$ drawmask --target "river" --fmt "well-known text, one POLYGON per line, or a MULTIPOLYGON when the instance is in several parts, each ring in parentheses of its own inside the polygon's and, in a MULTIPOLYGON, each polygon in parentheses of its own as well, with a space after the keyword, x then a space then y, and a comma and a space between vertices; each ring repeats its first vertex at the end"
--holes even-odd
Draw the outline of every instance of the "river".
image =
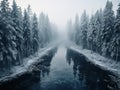
MULTIPOLYGON (((18 84, 14 87, 13 86, 13 90, 118 90, 116 83, 109 77, 110 75, 111 74, 106 71, 105 71, 94 65, 89 62, 87 62, 87 58, 83 55, 76 52, 61 45, 62 46, 59 46, 57 50, 51 58, 48 58, 44 57, 42 58, 46 60, 45 61, 40 63, 41 69, 40 67, 40 72, 37 72, 35 76, 34 74, 34 77, 37 77, 38 80, 32 80, 28 78, 25 81, 25 82, 20 82, 22 83, 18 84)), ((24 81, 24 79, 22 80, 24 81)))

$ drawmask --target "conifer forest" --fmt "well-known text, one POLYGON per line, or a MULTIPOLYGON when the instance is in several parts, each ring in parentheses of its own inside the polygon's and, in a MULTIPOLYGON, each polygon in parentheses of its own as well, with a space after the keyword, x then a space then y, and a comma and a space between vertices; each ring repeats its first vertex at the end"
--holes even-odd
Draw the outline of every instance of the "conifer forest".
POLYGON ((0 0, 0 90, 120 90, 120 0, 89 0, 87 1, 77 0, 19 0, 0 0))

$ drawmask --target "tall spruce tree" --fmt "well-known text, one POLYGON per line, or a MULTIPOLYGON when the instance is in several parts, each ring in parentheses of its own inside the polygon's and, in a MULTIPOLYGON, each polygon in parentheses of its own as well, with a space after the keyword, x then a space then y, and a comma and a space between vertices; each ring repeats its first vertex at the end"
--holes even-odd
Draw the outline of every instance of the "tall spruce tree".
POLYGON ((102 53, 101 50, 102 46, 102 42, 101 35, 103 27, 103 12, 101 8, 96 14, 96 22, 95 20, 96 24, 97 33, 96 40, 96 51, 101 54, 102 53))
POLYGON ((102 44, 102 51, 103 55, 108 56, 110 56, 110 52, 109 47, 110 49, 110 43, 114 28, 114 11, 112 9, 113 5, 111 1, 107 1, 103 14, 103 22, 104 24, 103 29, 101 35, 103 43, 102 44))
POLYGON ((119 60, 120 56, 120 4, 117 6, 119 6, 117 12, 117 14, 115 20, 114 30, 112 39, 111 44, 111 57, 115 59, 117 62, 119 60))
POLYGON ((39 25, 40 33, 41 41, 40 39, 41 45, 42 46, 43 46, 51 41, 52 35, 51 24, 47 15, 46 15, 42 12, 39 17, 39 25))
POLYGON ((74 31, 75 33, 73 37, 74 37, 74 40, 76 44, 79 44, 80 42, 80 25, 78 24, 80 24, 79 20, 79 16, 77 15, 76 14, 74 26, 74 31))
POLYGON ((96 31, 95 26, 95 16, 93 14, 90 20, 89 24, 88 28, 89 27, 87 36, 88 44, 88 49, 93 50, 95 48, 93 44, 94 44, 94 40, 95 36, 94 38, 95 34, 96 36, 95 29, 96 31))
POLYGON ((15 39, 16 41, 15 37, 16 39, 16 31, 12 25, 13 21, 12 23, 11 13, 11 9, 10 9, 8 0, 3 0, 2 2, 1 0, 0 9, 0 25, 1 39, 1 52, 3 66, 5 66, 10 69, 11 65, 15 63, 13 62, 17 59, 16 58, 17 53, 15 39))
POLYGON ((84 50, 85 47, 86 49, 87 47, 87 39, 88 25, 89 19, 86 13, 86 12, 85 10, 81 17, 80 27, 81 31, 81 44, 84 50))
POLYGON ((16 63, 18 64, 22 64, 22 48, 23 34, 22 23, 21 19, 22 20, 21 12, 15 1, 16 0, 13 0, 12 11, 11 15, 12 17, 13 22, 13 26, 16 31, 16 36, 15 34, 16 38, 15 42, 16 44, 17 53, 17 57, 16 60, 17 58, 16 63))
POLYGON ((33 15, 32 26, 32 37, 33 35, 32 39, 33 47, 33 51, 34 53, 38 50, 39 46, 39 34, 38 23, 36 14, 33 15))
POLYGON ((28 57, 31 53, 31 34, 30 23, 30 19, 28 14, 26 10, 24 12, 23 27, 23 31, 24 30, 23 34, 24 42, 24 54, 25 56, 23 57, 28 57))

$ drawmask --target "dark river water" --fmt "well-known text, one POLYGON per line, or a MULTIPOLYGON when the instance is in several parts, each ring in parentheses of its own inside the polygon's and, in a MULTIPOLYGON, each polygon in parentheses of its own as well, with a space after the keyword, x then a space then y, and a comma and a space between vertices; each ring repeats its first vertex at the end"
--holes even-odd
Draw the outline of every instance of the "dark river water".
POLYGON ((35 73, 33 76, 34 79, 29 79, 31 78, 24 79, 18 84, 14 86, 12 90, 118 90, 117 86, 115 82, 111 80, 110 75, 111 74, 106 71, 104 71, 90 63, 91 62, 87 62, 87 58, 84 56, 74 51, 63 46, 59 46, 56 52, 50 52, 54 54, 42 57, 43 60, 44 58, 44 61, 40 63, 39 64, 40 71, 35 73))

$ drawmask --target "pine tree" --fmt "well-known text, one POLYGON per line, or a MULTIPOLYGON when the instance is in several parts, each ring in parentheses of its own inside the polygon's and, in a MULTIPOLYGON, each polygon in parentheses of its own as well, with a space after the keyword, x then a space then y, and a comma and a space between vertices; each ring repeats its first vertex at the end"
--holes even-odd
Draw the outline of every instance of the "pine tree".
POLYGON ((113 2, 107 1, 103 14, 103 20, 104 24, 103 29, 101 34, 103 43, 102 44, 102 51, 103 55, 108 56, 110 56, 110 52, 109 47, 110 49, 110 43, 114 28, 114 11, 112 9, 113 6, 112 3, 113 2))
POLYGON ((43 46, 51 41, 52 35, 51 24, 49 20, 48 16, 47 16, 43 13, 41 13, 39 17, 39 23, 40 35, 41 41, 40 39, 41 45, 42 46, 43 46))
POLYGON ((81 17, 80 27, 81 31, 81 44, 84 50, 84 48, 87 48, 87 38, 88 24, 89 20, 87 15, 85 10, 81 17))
POLYGON ((31 53, 31 34, 30 23, 30 19, 28 14, 26 10, 24 12, 23 27, 23 31, 24 30, 23 34, 24 42, 24 54, 25 56, 23 57, 28 57, 31 53))
POLYGON ((33 47, 33 51, 34 53, 38 50, 39 46, 39 34, 38 23, 36 14, 33 15, 32 25, 32 29, 33 35, 32 39, 33 47))
POLYGON ((90 21, 89 26, 88 41, 89 45, 88 44, 89 48, 90 49, 96 52, 101 53, 101 36, 100 36, 102 29, 102 24, 103 26, 102 22, 103 24, 102 18, 102 14, 101 10, 99 11, 97 11, 94 16, 92 16, 90 21))
POLYGON ((17 52, 16 50, 16 46, 15 39, 16 31, 12 25, 13 21, 12 23, 11 10, 9 7, 9 3, 8 0, 3 0, 2 2, 1 0, 0 9, 0 25, 1 39, 1 45, 2 55, 0 56, 3 56, 3 65, 10 69, 11 65, 15 63, 14 62, 16 59, 17 52))
POLYGON ((22 24, 22 20, 21 22, 22 18, 21 13, 22 13, 20 9, 18 7, 15 1, 16 0, 13 0, 12 11, 11 15, 13 20, 13 27, 14 27, 16 31, 16 36, 15 34, 16 38, 15 42, 17 46, 16 45, 17 53, 17 58, 16 63, 20 63, 18 64, 22 63, 22 45, 23 37, 22 33, 23 35, 22 24))
POLYGON ((95 16, 92 15, 91 19, 90 19, 88 32, 87 36, 88 42, 88 47, 91 51, 92 50, 95 48, 93 44, 94 44, 94 39, 96 34, 95 31, 96 30, 95 27, 95 16))
POLYGON ((41 47, 43 47, 45 42, 45 35, 44 31, 45 25, 45 16, 43 12, 42 12, 39 17, 39 25, 40 33, 40 37, 41 47))
POLYGON ((96 51, 101 54, 102 52, 101 51, 102 45, 101 34, 103 27, 103 13, 101 8, 96 14, 96 22, 95 20, 96 24, 97 33, 96 42, 96 51))
POLYGON ((119 5, 119 9, 118 7, 117 14, 115 20, 114 30, 112 39, 111 44, 111 57, 115 59, 116 61, 119 60, 120 56, 120 3, 119 5))
POLYGON ((79 44, 80 42, 80 27, 79 23, 80 25, 79 20, 79 16, 77 14, 75 18, 74 29, 75 33, 73 37, 74 37, 74 40, 76 44, 79 44))

